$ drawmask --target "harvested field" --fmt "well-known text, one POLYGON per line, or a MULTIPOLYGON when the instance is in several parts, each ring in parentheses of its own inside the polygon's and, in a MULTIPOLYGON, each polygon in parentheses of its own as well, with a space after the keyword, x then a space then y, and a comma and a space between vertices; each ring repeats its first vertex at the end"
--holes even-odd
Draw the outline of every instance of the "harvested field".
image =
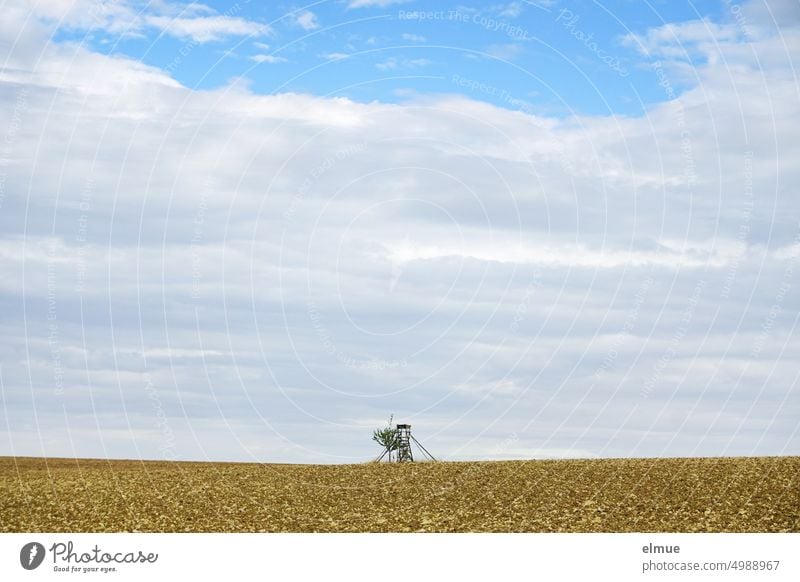
POLYGON ((339 465, 303 465, 148 462, 0 457, 0 532, 44 531, 111 532, 129 531, 168 532, 386 532, 411 531, 442 532, 800 532, 800 457, 580 460, 339 465))

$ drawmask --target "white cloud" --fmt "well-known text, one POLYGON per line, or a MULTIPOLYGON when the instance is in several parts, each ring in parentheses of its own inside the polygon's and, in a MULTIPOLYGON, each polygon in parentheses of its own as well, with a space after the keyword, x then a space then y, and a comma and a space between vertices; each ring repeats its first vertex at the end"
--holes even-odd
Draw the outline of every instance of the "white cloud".
POLYGON ((485 52, 492 57, 503 60, 512 60, 519 56, 523 52, 523 47, 518 43, 507 43, 505 44, 494 44, 487 47, 485 52))
POLYGON ((221 16, 212 16, 189 18, 174 18, 166 16, 149 16, 144 19, 147 25, 157 28, 166 34, 180 38, 189 38, 197 42, 205 42, 218 41, 231 36, 261 36, 266 34, 271 30, 267 25, 245 20, 246 19, 221 16))
POLYGON ((515 1, 495 7, 495 10, 499 16, 510 18, 517 18, 522 14, 524 7, 523 3, 519 1, 515 1))
POLYGON ((275 64, 280 63, 287 62, 286 58, 274 55, 266 54, 257 54, 249 57, 252 61, 259 63, 275 64))
POLYGON ((348 4, 348 8, 378 7, 385 7, 396 4, 401 4, 406 3, 412 0, 349 0, 348 4))
POLYGON ((546 266, 601 268, 656 266, 669 269, 692 267, 721 268, 743 255, 745 249, 734 242, 713 241, 713 245, 733 247, 725 250, 702 244, 687 249, 685 243, 672 246, 666 241, 659 241, 653 250, 645 250, 617 248, 597 249, 561 242, 555 244, 545 241, 529 241, 524 243, 505 240, 494 240, 484 237, 479 233, 472 233, 466 241, 450 241, 439 239, 433 242, 413 243, 406 241, 388 241, 384 243, 389 260, 403 263, 419 260, 429 260, 445 258, 463 259, 467 258, 492 262, 546 266))
POLYGON ((492 382, 474 382, 454 386, 454 391, 464 393, 471 396, 490 397, 503 398, 508 397, 517 396, 525 389, 513 380, 505 379, 500 380, 492 382))
POLYGON ((407 33, 403 33, 400 37, 404 40, 417 43, 426 42, 426 37, 420 35, 407 33))
POLYGON ((226 353, 216 350, 183 349, 179 348, 170 347, 166 348, 148 349, 142 351, 141 355, 147 358, 162 358, 168 360, 182 358, 192 358, 199 359, 217 356, 226 355, 226 353))
POLYGON ((332 61, 343 60, 351 56, 350 54, 339 52, 331 52, 329 53, 324 53, 320 56, 325 59, 332 61))
POLYGON ((316 16, 314 13, 308 10, 304 10, 297 13, 293 14, 294 21, 296 25, 308 31, 318 29, 320 26, 316 16))
MULTIPOLYGON (((763 28, 772 30, 800 25, 800 8, 795 0, 756 0, 734 6, 742 11, 743 25, 749 32, 763 28)), ((733 3, 728 9, 733 13, 734 7, 733 3)), ((738 20, 735 14, 732 14, 734 20, 738 20)))
MULTIPOLYGON (((557 4, 560 0, 525 0, 525 4, 529 6, 533 6, 543 8, 548 8, 553 6, 557 4)), ((514 2, 510 4, 515 4, 514 2)))
POLYGON ((398 66, 398 59, 394 57, 391 57, 379 63, 376 63, 375 67, 380 70, 395 70, 398 66))
POLYGON ((102 0, 77 0, 28 3, 24 0, 11 0, 11 4, 20 3, 51 26, 82 30, 100 30, 125 36, 140 36, 150 29, 155 29, 167 35, 202 43, 216 41, 235 36, 261 36, 271 33, 271 28, 267 25, 242 18, 217 13, 210 7, 197 3, 187 3, 159 2, 150 4, 143 8, 135 3, 125 0, 110 2, 102 0))
POLYGON ((733 24, 722 25, 707 20, 700 20, 674 24, 666 24, 662 26, 650 29, 644 34, 627 34, 622 41, 627 45, 635 48, 643 54, 655 57, 659 56, 683 59, 688 59, 700 53, 705 54, 717 50, 721 43, 735 42, 742 37, 742 32, 733 24))
POLYGON ((375 65, 376 68, 383 71, 399 69, 407 69, 427 66, 431 64, 430 60, 423 58, 410 59, 391 57, 375 65))

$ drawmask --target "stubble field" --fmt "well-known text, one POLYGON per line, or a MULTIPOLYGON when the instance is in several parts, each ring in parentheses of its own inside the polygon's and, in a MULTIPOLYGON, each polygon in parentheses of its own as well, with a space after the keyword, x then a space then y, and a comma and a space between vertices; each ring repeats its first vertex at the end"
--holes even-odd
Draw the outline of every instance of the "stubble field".
POLYGON ((800 457, 673 459, 630 459, 338 465, 304 465, 150 462, 0 457, 0 532, 44 531, 49 532, 400 532, 409 531, 448 532, 800 532, 800 457))

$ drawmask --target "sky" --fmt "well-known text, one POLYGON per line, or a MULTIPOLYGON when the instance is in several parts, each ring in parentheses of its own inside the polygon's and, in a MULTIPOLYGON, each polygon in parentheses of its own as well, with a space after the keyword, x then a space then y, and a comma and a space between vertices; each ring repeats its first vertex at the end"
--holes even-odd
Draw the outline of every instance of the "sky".
POLYGON ((800 4, 797 0, 677 2, 440 2, 341 0, 301 3, 98 0, 0 0, 0 455, 316 463, 361 463, 381 454, 370 435, 394 414, 438 458, 452 460, 800 454, 800 293, 800 144, 800 4))

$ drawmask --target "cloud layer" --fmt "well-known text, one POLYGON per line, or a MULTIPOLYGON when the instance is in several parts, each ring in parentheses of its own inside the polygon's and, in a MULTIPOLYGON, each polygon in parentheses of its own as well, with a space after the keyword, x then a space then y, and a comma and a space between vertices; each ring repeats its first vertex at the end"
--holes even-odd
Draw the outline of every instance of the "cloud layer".
MULTIPOLYGON (((418 95, 395 104, 287 93, 260 96, 238 79, 215 91, 196 91, 181 85, 166 71, 123 56, 103 56, 78 43, 47 42, 56 24, 89 27, 78 4, 28 20, 21 4, 2 27, 4 65, 0 73, 0 130, 3 134, 0 180, 2 338, 0 454, 21 454, 335 462, 364 460, 374 453, 368 435, 390 413, 413 422, 427 448, 445 458, 763 454, 798 454, 798 261, 800 238, 797 56, 800 52, 800 28, 790 20, 778 27, 750 5, 745 21, 671 23, 624 39, 665 91, 644 116, 550 117, 502 108, 459 94, 418 95)), ((204 43, 230 35, 264 35, 270 27, 196 7, 144 16, 123 4, 103 26, 154 27, 204 43)), ((296 23, 310 31, 319 23, 302 13, 296 23)), ((350 2, 353 7, 387 2, 350 2)))

